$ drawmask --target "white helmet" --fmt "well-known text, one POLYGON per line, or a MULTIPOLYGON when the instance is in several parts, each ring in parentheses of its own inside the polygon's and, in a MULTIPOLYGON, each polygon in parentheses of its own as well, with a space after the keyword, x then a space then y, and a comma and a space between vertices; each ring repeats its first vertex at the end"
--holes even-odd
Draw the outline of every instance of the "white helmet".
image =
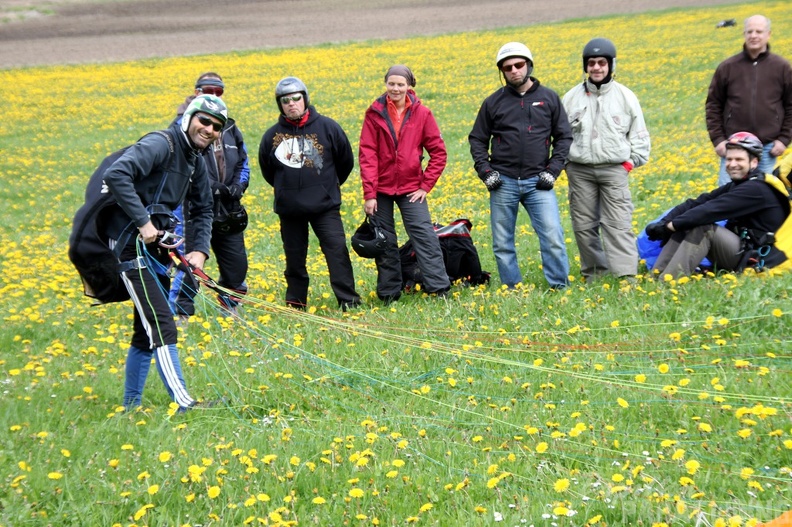
POLYGON ((528 47, 521 43, 517 42, 510 42, 503 45, 498 52, 496 58, 496 64, 499 68, 504 60, 511 57, 521 57, 527 59, 533 66, 533 60, 531 52, 528 47))

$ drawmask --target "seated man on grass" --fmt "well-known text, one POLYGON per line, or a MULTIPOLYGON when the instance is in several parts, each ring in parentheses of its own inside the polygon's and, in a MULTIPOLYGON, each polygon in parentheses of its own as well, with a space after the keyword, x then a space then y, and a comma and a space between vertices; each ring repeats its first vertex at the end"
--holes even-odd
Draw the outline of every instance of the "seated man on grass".
POLYGON ((763 174, 758 169, 763 146, 758 137, 746 132, 737 132, 728 138, 726 146, 726 167, 732 182, 676 206, 660 220, 647 226, 646 231, 650 240, 663 240, 664 247, 653 267, 660 276, 669 275, 674 278, 692 275, 704 257, 708 257, 717 270, 740 271, 748 267, 764 268, 778 265, 786 260, 786 255, 775 247, 775 235, 790 213, 789 195, 782 183, 772 175, 763 174), (726 226, 715 225, 720 220, 726 220, 726 226))

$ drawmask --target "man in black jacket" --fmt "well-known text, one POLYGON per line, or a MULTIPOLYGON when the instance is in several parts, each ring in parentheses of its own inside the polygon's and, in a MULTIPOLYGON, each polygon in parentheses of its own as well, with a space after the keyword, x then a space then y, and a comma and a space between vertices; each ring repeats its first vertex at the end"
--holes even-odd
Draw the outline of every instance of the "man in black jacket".
MULTIPOLYGON (((241 131, 233 118, 228 118, 216 141, 203 152, 214 199, 214 219, 211 238, 211 245, 219 273, 218 284, 225 289, 232 290, 237 294, 217 296, 221 304, 229 313, 236 314, 237 298, 247 293, 246 277, 248 269, 248 262, 244 233, 247 223, 247 214, 240 201, 249 184, 250 171, 248 161, 248 155, 241 131)), ((170 294, 170 301, 182 320, 195 313, 193 299, 196 293, 196 285, 182 272, 178 272, 173 281, 170 294)), ((202 94, 210 94, 221 98, 226 88, 221 76, 213 71, 200 74, 195 84, 195 90, 177 109, 177 117, 174 122, 180 123, 185 110, 196 97, 202 94)), ((177 209, 177 218, 189 217, 189 210, 177 209)), ((184 233, 178 226, 177 234, 184 233)))
POLYGON ((728 138, 726 146, 726 165, 731 182, 697 198, 688 200, 674 208, 660 220, 647 226, 646 231, 650 240, 663 240, 665 244, 654 266, 660 276, 669 275, 675 278, 692 274, 705 256, 719 269, 733 271, 741 270, 752 263, 748 260, 756 250, 764 247, 770 251, 768 260, 774 260, 773 236, 790 213, 789 199, 763 180, 767 177, 757 169, 764 144, 755 136, 747 132, 737 132, 728 138), (715 223, 722 220, 728 220, 723 228, 715 223))
POLYGON ((520 204, 526 209, 538 238, 544 275, 551 288, 558 289, 568 286, 569 266, 564 235, 553 185, 564 167, 572 140, 572 134, 565 110, 558 95, 531 76, 534 64, 530 50, 523 43, 511 42, 501 47, 496 56, 496 64, 506 83, 483 102, 469 137, 470 149, 476 172, 490 193, 490 202, 493 250, 502 284, 512 289, 522 280, 515 244, 516 220, 520 204))
POLYGON ((331 286, 340 307, 345 310, 359 306, 362 301, 357 293, 343 225, 340 214, 341 198, 340 185, 346 181, 354 166, 354 158, 347 135, 335 121, 318 113, 310 103, 307 88, 301 80, 295 77, 286 77, 278 82, 275 91, 276 103, 281 114, 277 123, 265 132, 260 143, 259 162, 264 179, 274 187, 274 211, 279 215, 282 241, 286 260, 285 278, 287 282, 286 305, 304 310, 308 302, 309 277, 306 265, 310 225, 318 238, 327 263, 331 286))
POLYGON ((191 265, 202 268, 209 253, 213 201, 206 168, 201 154, 218 136, 227 119, 227 107, 218 97, 203 95, 196 98, 185 111, 181 125, 172 125, 166 132, 149 134, 132 146, 108 168, 104 175, 104 183, 118 204, 105 212, 102 224, 110 246, 119 256, 121 279, 135 305, 133 334, 127 358, 124 404, 128 409, 141 405, 143 390, 153 354, 161 377, 169 394, 182 411, 200 404, 188 393, 182 374, 177 351, 177 330, 167 297, 169 281, 166 271, 170 262, 169 251, 156 243, 164 231, 172 231, 175 225, 173 212, 185 199, 190 205, 190 222, 187 229, 186 258, 191 265))

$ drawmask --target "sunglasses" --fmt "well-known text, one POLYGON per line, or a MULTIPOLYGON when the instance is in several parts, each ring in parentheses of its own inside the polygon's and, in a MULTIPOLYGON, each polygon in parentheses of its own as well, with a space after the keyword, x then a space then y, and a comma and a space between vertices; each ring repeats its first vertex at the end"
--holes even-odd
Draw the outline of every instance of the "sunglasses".
POLYGON ((223 124, 214 121, 208 117, 204 115, 197 115, 196 117, 203 126, 209 126, 211 125, 214 131, 218 132, 222 130, 223 124))
POLYGON ((589 59, 587 62, 587 66, 590 67, 598 66, 602 68, 607 66, 609 62, 605 59, 589 59))
POLYGON ((299 94, 298 95, 290 96, 284 96, 280 98, 280 100, 281 104, 286 105, 290 103, 291 102, 296 102, 301 100, 303 95, 299 94))
POLYGON ((525 67, 527 61, 520 61, 509 65, 502 65, 500 70, 506 73, 507 73, 513 70, 519 70, 525 67))
POLYGON ((223 87, 217 86, 202 86, 198 88, 201 93, 212 95, 219 97, 223 95, 224 91, 223 87))

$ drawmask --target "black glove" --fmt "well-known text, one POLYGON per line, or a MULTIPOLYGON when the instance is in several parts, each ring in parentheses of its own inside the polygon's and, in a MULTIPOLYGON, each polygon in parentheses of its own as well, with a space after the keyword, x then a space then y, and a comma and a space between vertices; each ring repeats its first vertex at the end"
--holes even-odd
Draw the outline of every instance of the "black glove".
POLYGON ((234 183, 227 187, 228 191, 228 195, 231 200, 236 201, 241 200, 243 193, 243 188, 239 185, 234 183))
POLYGON ((543 171, 537 176, 538 178, 536 185, 536 190, 552 190, 556 179, 552 174, 546 171, 543 171))
POLYGON ((503 183, 503 182, 498 171, 491 170, 486 172, 485 172, 481 178, 488 190, 491 192, 499 188, 503 183))
POLYGON ((212 182, 211 187, 212 185, 212 193, 215 199, 220 198, 227 198, 229 195, 229 188, 225 184, 218 182, 212 182))
POLYGON ((657 221, 646 226, 645 230, 647 234, 648 239, 654 241, 660 241, 665 242, 670 238, 671 234, 667 227, 667 222, 657 221))

